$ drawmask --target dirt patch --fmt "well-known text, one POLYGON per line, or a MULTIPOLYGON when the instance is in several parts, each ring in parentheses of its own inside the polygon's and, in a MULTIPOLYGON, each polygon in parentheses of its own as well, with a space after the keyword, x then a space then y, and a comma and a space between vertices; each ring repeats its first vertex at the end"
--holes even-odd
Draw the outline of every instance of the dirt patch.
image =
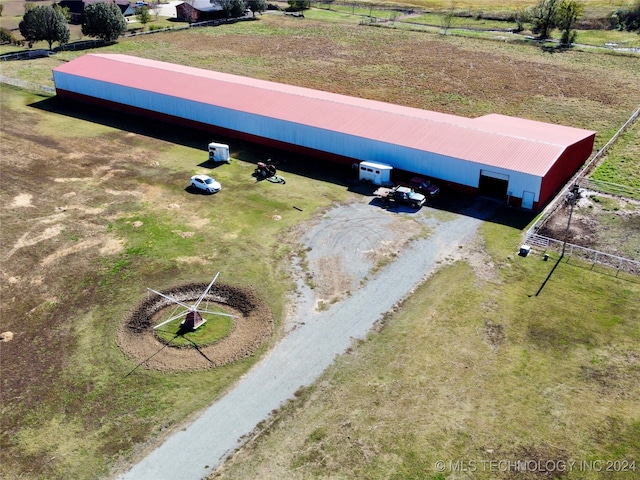
POLYGON ((630 398, 633 394, 633 386, 638 384, 640 380, 640 357, 634 352, 630 350, 617 351, 612 349, 608 349, 598 354, 597 362, 592 362, 586 363, 580 367, 580 377, 588 382, 596 385, 605 395, 614 395, 619 398, 630 398))
POLYGON ((56 224, 49 227, 43 228, 40 234, 34 234, 33 231, 29 231, 23 234, 14 245, 7 255, 7 258, 11 257, 15 252, 23 248, 32 246, 59 235, 63 231, 64 227, 62 224, 56 224))
MULTIPOLYGON (((270 337, 274 327, 274 319, 265 302, 251 289, 226 285, 215 285, 204 300, 224 305, 227 311, 231 310, 236 316, 232 330, 228 335, 211 345, 203 346, 194 345, 193 348, 177 347, 159 341, 153 332, 155 314, 169 305, 170 301, 160 296, 155 296, 143 302, 126 318, 118 332, 117 339, 119 346, 139 364, 151 369, 169 371, 180 371, 212 368, 227 364, 251 355, 270 337)), ((202 284, 193 284, 176 287, 163 293, 185 303, 198 300, 208 285, 202 284)))
POLYGON ((421 212, 411 215, 395 212, 389 212, 371 205, 369 197, 364 197, 362 201, 355 201, 342 207, 338 207, 315 219, 309 224, 300 228, 301 242, 304 246, 306 260, 305 273, 314 287, 314 302, 318 305, 335 302, 347 296, 361 285, 372 272, 394 258, 411 240, 423 232, 422 223, 425 219, 421 212))
POLYGON ((503 325, 499 324, 496 324, 491 321, 486 321, 484 329, 484 337, 485 341, 492 349, 496 350, 503 342, 505 338, 505 333, 503 325))
POLYGON ((537 233, 541 235, 561 241, 566 239, 568 243, 633 260, 640 260, 640 202, 597 192, 581 189, 571 213, 571 196, 566 197, 560 207, 547 218, 537 233), (569 229, 567 230, 570 214, 571 218, 569 229))
POLYGON ((8 342, 12 340, 14 335, 13 332, 8 331, 0 333, 0 341, 4 342, 8 342))
POLYGON ((32 202, 33 195, 24 193, 16 196, 13 201, 11 205, 12 208, 27 207, 33 207, 32 202))
POLYGON ((463 261, 469 264, 473 269, 477 281, 487 282, 500 283, 498 275, 498 265, 495 264, 486 253, 484 241, 480 239, 472 239, 465 247, 454 250, 443 260, 449 264, 459 261, 463 261))
POLYGON ((191 231, 185 232, 178 230, 176 230, 172 232, 174 233, 182 238, 189 238, 194 236, 195 234, 196 233, 191 231))
POLYGON ((520 445, 505 453, 501 457, 496 463, 499 474, 497 478, 525 480, 544 479, 554 479, 569 477, 569 468, 563 469, 562 466, 566 466, 569 462, 568 453, 563 449, 547 444, 539 445, 520 445))

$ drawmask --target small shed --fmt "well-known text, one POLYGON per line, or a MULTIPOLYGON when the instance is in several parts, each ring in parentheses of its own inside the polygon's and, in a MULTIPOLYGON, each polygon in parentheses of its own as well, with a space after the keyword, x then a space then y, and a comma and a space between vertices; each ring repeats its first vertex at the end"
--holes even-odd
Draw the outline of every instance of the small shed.
POLYGON ((203 325, 206 321, 200 314, 197 310, 193 310, 188 312, 185 319, 182 323, 181 326, 188 329, 195 330, 199 327, 203 325))

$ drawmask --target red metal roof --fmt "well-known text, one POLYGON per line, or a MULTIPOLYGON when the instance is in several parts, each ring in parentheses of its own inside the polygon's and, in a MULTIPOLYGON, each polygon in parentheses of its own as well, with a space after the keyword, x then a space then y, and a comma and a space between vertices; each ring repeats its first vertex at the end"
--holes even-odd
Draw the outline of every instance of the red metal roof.
POLYGON ((494 114, 473 119, 310 89, 119 54, 88 54, 57 67, 53 71, 85 77, 141 90, 158 92, 165 95, 292 122, 426 151, 483 164, 540 176, 544 175, 568 146, 594 135, 591 131, 494 114))

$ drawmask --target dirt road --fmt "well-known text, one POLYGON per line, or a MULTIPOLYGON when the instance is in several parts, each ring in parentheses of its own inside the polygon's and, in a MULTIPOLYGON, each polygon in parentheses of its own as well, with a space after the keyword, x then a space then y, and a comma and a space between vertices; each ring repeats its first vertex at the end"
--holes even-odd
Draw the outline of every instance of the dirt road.
POLYGON ((207 476, 242 444, 259 423, 268 417, 300 388, 314 382, 339 354, 344 353, 354 340, 365 336, 378 320, 416 287, 447 256, 460 256, 461 246, 473 238, 481 221, 478 215, 436 214, 428 208, 416 213, 409 211, 388 211, 364 202, 337 207, 316 221, 301 238, 307 252, 305 272, 300 268, 299 292, 294 300, 295 307, 288 322, 289 332, 230 392, 203 412, 194 422, 171 436, 158 448, 118 478, 124 480, 201 479, 207 476))

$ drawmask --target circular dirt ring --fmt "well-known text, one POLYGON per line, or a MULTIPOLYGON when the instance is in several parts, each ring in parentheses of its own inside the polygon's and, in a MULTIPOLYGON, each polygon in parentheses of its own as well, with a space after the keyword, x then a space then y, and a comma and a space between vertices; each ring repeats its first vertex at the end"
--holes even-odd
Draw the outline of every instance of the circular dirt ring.
MULTIPOLYGON (((155 295, 141 303, 125 320, 118 330, 117 341, 121 349, 135 361, 149 369, 168 371, 179 371, 205 369, 218 367, 251 355, 269 338, 273 331, 274 323, 272 314, 265 302, 252 289, 220 284, 215 284, 203 300, 224 305, 225 310, 236 315, 233 327, 227 336, 210 345, 190 348, 173 347, 158 340, 154 334, 152 320, 157 312, 169 306, 172 302, 166 298, 155 295)), ((207 288, 208 284, 192 284, 175 287, 162 293, 188 305, 193 305, 207 288)))

